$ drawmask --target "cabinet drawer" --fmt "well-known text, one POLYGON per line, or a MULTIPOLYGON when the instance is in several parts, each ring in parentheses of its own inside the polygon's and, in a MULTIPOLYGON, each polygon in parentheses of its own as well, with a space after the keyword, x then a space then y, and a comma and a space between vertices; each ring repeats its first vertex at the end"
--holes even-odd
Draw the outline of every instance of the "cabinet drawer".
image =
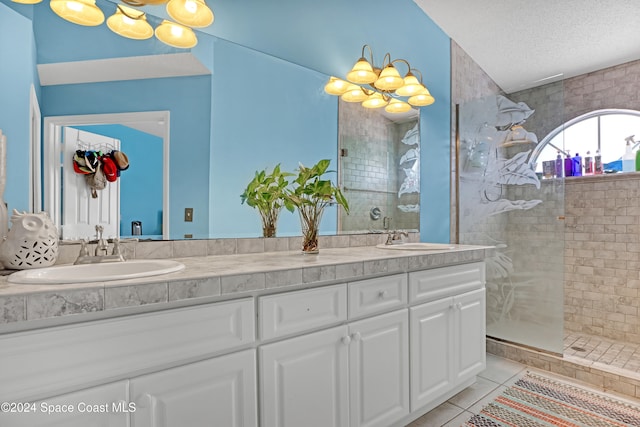
POLYGON ((0 336, 0 358, 2 365, 0 372, 0 401, 33 397, 38 398, 57 394, 58 390, 80 389, 89 384, 116 377, 123 377, 145 370, 158 368, 190 359, 218 353, 251 343, 255 340, 255 312, 253 299, 247 299, 176 309, 17 333, 0 336))
POLYGON ((406 304, 407 300, 407 274, 399 274, 390 276, 348 283, 349 301, 349 317, 352 318, 396 308, 406 304))
POLYGON ((262 339, 269 339, 333 324, 347 319, 347 297, 346 284, 340 285, 330 286, 263 297, 259 298, 260 333, 262 339))
POLYGON ((410 302, 418 302, 429 301, 448 296, 452 296, 476 289, 481 289, 485 283, 485 265, 483 261, 474 263, 444 267, 421 271, 413 272, 409 274, 409 298, 410 302))

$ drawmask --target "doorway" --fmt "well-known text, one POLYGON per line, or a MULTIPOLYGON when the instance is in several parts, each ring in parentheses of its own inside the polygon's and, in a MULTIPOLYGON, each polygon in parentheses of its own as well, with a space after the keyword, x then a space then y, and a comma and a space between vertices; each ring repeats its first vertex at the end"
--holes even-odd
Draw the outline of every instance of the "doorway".
POLYGON ((162 190, 162 239, 168 239, 170 218, 169 205, 169 161, 170 145, 169 124, 170 116, 169 111, 153 111, 149 112, 135 112, 88 115, 45 117, 44 122, 44 140, 43 155, 44 165, 43 169, 44 183, 43 191, 44 207, 60 231, 63 225, 62 177, 63 160, 60 155, 63 142, 63 128, 67 126, 81 126, 118 124, 154 134, 162 138, 162 165, 163 169, 162 190))

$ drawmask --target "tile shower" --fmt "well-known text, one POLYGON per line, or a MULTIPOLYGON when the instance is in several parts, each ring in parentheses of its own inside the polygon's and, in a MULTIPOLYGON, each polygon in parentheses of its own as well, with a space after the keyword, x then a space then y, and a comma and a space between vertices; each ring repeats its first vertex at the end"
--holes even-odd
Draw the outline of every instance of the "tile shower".
POLYGON ((379 111, 363 108, 359 103, 353 104, 340 101, 339 108, 340 181, 350 205, 351 212, 348 216, 340 210, 339 227, 342 232, 356 232, 379 231, 385 229, 419 230, 419 192, 404 183, 415 176, 419 177, 419 165, 411 153, 419 153, 419 140, 407 138, 407 133, 418 126, 418 117, 409 117, 397 123, 382 115, 379 111))
MULTIPOLYGON (((550 353, 488 337, 487 348, 488 352, 635 397, 640 396, 640 174, 632 173, 560 180, 542 180, 539 189, 532 185, 514 186, 505 191, 510 200, 542 200, 539 206, 488 218, 480 229, 461 235, 461 242, 489 243, 480 237, 487 230, 499 241, 507 241, 515 270, 530 269, 558 275, 561 280, 555 286, 562 290, 564 302, 559 306, 562 326, 558 325, 562 340, 559 350, 550 353)), ((507 96, 515 101, 523 101, 536 111, 524 125, 541 139, 557 126, 574 117, 597 108, 624 108, 640 110, 640 99, 635 89, 640 72, 640 60, 507 96)), ((459 46, 452 42, 452 92, 454 104, 463 105, 470 101, 498 95, 502 92, 459 46)), ((522 288, 518 292, 544 294, 550 286, 549 280, 541 280, 538 287, 522 288)), ((521 315, 531 322, 539 321, 535 310, 524 310, 521 315)), ((456 237, 456 203, 452 207, 452 242, 456 237)), ((457 164, 453 162, 451 179, 455 179, 457 164)), ((520 298, 522 305, 526 309, 526 299, 520 298)), ((452 119, 452 136, 456 125, 452 119)))

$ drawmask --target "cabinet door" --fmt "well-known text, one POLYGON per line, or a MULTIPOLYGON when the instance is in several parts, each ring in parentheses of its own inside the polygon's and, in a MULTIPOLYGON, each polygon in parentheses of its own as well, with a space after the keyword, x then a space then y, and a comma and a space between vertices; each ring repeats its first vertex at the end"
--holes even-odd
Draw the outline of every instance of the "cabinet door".
POLYGON ((256 381, 256 363, 255 350, 252 349, 134 378, 130 383, 131 398, 136 404, 136 412, 132 414, 132 427, 197 427, 215 425, 230 427, 242 427, 257 426, 256 381))
POLYGON ((454 352, 457 356, 455 369, 456 375, 456 382, 461 382, 473 377, 484 369, 486 365, 486 335, 485 312, 485 290, 482 289, 454 297, 454 303, 456 318, 456 340, 454 352))
POLYGON ((349 350, 350 406, 350 426, 382 427, 389 426, 409 413, 409 384, 408 311, 405 309, 349 324, 351 342, 349 350))
POLYGON ((13 413, 0 412, 0 426, 8 427, 126 427, 130 411, 136 410, 126 401, 128 381, 120 381, 118 382, 90 388, 67 394, 57 396, 32 403, 29 408, 29 412, 13 413))
POLYGON ((350 339, 345 325, 263 346, 259 350, 261 383, 261 427, 339 427, 348 425, 348 346, 350 339))
POLYGON ((454 356, 453 349, 454 331, 453 298, 446 298, 411 308, 410 313, 411 334, 410 341, 411 373, 411 410, 414 411, 429 403, 434 399, 453 387, 454 373, 454 356))

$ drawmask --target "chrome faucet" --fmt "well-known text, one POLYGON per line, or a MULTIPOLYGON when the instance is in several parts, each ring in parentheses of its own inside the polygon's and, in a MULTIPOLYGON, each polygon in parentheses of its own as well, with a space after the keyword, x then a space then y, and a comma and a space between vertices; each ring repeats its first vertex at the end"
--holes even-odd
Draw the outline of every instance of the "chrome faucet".
POLYGON ((108 255, 108 242, 103 236, 104 227, 100 225, 96 225, 95 227, 97 235, 97 244, 95 252, 95 256, 104 256, 108 255))
POLYGON ((387 239, 385 243, 385 245, 390 245, 403 243, 403 241, 402 236, 407 237, 409 236, 407 232, 403 231, 390 231, 388 234, 387 239))
POLYGON ((113 247, 111 255, 108 254, 109 248, 109 241, 103 237, 104 226, 96 225, 97 240, 91 241, 87 241, 87 239, 82 239, 79 255, 74 264, 85 264, 107 262, 124 262, 125 260, 121 252, 120 244, 120 240, 116 238, 112 239, 113 247), (90 255, 87 246, 88 243, 97 243, 94 255, 90 255))

